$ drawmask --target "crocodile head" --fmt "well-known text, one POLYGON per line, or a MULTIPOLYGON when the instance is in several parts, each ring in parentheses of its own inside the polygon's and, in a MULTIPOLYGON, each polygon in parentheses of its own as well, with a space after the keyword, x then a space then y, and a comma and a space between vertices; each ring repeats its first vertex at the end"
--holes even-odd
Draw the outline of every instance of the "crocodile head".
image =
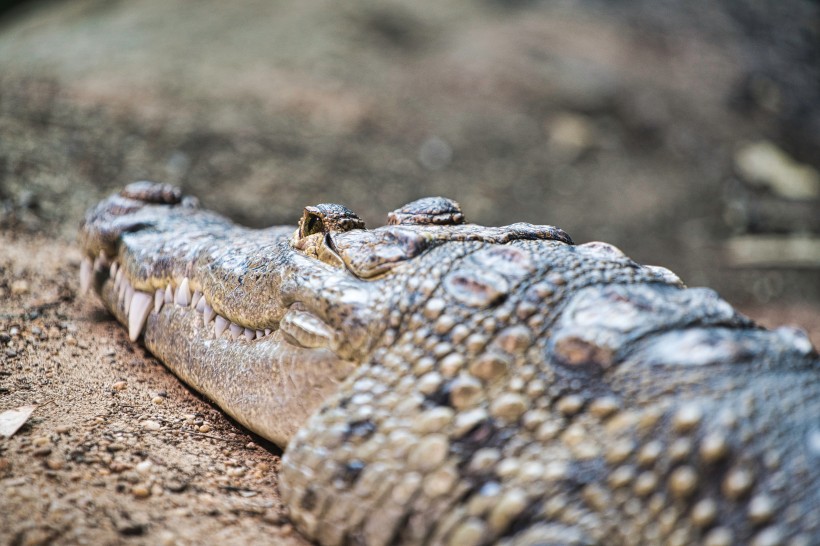
POLYGON ((379 346, 389 346, 406 326, 409 316, 438 285, 444 282, 458 299, 477 309, 489 307, 504 297, 511 286, 528 273, 523 254, 505 244, 522 240, 542 240, 571 246, 571 238, 558 228, 520 223, 498 228, 466 224, 457 202, 442 198, 425 198, 390 213, 388 225, 368 231, 356 214, 341 205, 325 204, 306 207, 299 225, 254 230, 238 226, 215 214, 201 209, 196 199, 184 196, 177 187, 138 181, 90 209, 80 229, 80 240, 86 257, 80 270, 83 288, 93 286, 111 312, 128 327, 132 341, 142 336, 147 347, 187 382, 210 397, 244 425, 282 445, 323 399, 379 346), (462 261, 478 249, 486 250, 466 266, 462 261))

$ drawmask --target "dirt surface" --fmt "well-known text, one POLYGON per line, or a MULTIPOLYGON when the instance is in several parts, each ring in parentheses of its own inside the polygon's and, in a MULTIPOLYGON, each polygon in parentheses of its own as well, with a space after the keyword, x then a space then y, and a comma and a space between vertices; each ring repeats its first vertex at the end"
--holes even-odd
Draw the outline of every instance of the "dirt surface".
POLYGON ((86 208, 130 181, 146 179, 176 183, 208 206, 252 226, 295 223, 305 205, 328 201, 347 204, 373 226, 383 223, 386 212, 424 195, 444 195, 460 200, 468 220, 490 225, 524 221, 559 225, 578 241, 607 240, 639 261, 670 267, 691 286, 710 285, 763 325, 797 324, 808 330, 816 347, 820 344, 820 287, 817 267, 732 268, 725 241, 777 226, 778 234, 794 228, 815 238, 820 199, 782 199, 767 188, 751 187, 736 169, 736 151, 750 142, 768 142, 815 175, 820 166, 820 7, 809 1, 764 2, 695 0, 684 3, 579 1, 325 2, 318 0, 223 2, 73 0, 69 2, 25 2, 0 18, 0 411, 37 403, 33 416, 11 439, 0 439, 0 544, 304 544, 287 522, 275 490, 280 451, 236 426, 132 342, 94 298, 77 295, 76 227, 86 208))
POLYGON ((105 311, 94 295, 78 296, 77 274, 80 254, 77 248, 43 238, 19 237, 3 234, 0 241, 0 411, 33 404, 38 406, 26 424, 11 439, 0 438, 0 544, 26 545, 53 544, 306 544, 284 519, 275 484, 281 453, 276 447, 236 426, 213 406, 188 389, 141 347, 129 342, 123 328, 105 311))

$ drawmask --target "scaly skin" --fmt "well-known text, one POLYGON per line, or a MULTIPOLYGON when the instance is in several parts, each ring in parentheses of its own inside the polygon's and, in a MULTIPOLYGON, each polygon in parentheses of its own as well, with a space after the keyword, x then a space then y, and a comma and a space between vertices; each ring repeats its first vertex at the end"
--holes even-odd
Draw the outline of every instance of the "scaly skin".
POLYGON ((603 242, 576 246, 558 228, 520 224, 497 229, 465 224, 456 204, 439 198, 418 201, 390 214, 391 225, 368 231, 350 211, 334 204, 307 208, 299 227, 248 230, 206 211, 171 187, 138 182, 89 211, 80 239, 88 257, 81 272, 85 285, 93 285, 110 311, 166 365, 247 427, 285 447, 280 491, 299 530, 326 545, 345 544, 817 544, 820 540, 820 360, 804 334, 793 329, 761 330, 708 289, 685 289, 670 271, 636 264, 603 242))

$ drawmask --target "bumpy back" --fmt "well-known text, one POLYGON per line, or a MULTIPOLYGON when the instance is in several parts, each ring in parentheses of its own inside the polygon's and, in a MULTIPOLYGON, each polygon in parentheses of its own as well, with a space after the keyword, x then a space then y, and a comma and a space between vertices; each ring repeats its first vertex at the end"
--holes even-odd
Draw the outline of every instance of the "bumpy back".
POLYGON ((813 544, 820 536, 820 384, 817 354, 803 333, 789 329, 761 330, 708 289, 685 289, 669 271, 638 266, 611 246, 598 243, 573 246, 554 241, 517 241, 504 245, 443 245, 404 266, 405 288, 379 348, 292 440, 284 455, 281 492, 299 529, 323 544, 453 544, 813 544))

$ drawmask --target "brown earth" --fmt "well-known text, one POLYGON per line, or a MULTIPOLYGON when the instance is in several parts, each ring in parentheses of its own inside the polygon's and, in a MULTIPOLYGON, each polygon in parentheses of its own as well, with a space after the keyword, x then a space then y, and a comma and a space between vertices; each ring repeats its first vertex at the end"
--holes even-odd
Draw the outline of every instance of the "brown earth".
POLYGON ((282 451, 237 426, 209 403, 183 385, 140 346, 130 343, 122 327, 106 312, 93 294, 78 295, 77 275, 80 253, 76 247, 44 238, 2 234, 0 244, 0 411, 33 404, 38 406, 26 424, 9 439, 0 437, 0 544, 26 545, 51 544, 306 544, 286 522, 275 484, 282 451))
MULTIPOLYGON (((31 419, 10 439, 0 438, 0 544, 305 544, 288 524, 275 487, 280 451, 238 427, 134 343, 93 297, 77 295, 79 252, 73 239, 84 209, 133 179, 175 182, 213 208, 249 225, 294 224, 305 204, 341 201, 374 225, 384 221, 385 212, 423 195, 447 195, 460 201, 469 220, 492 225, 521 221, 558 224, 579 241, 608 240, 641 262, 668 266, 691 285, 711 285, 763 325, 800 324, 820 346, 820 286, 817 269, 732 269, 722 243, 758 224, 737 215, 739 178, 732 159, 739 145, 767 139, 797 160, 820 169, 819 7, 808 1, 769 2, 696 0, 676 5, 648 0, 553 2, 344 2, 250 0, 240 3, 146 0, 140 3, 76 0, 69 2, 28 2, 0 19, 0 412, 37 403, 31 419)), ((803 222, 786 214, 780 225, 810 226, 819 212, 817 200, 798 203, 803 222)))

